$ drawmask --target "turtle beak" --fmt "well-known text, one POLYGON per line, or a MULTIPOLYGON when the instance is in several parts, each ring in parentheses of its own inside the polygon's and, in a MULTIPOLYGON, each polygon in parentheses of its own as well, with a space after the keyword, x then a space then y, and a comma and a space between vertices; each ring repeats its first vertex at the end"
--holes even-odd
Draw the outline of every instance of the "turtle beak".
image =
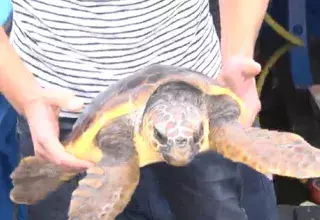
POLYGON ((189 157, 185 158, 182 161, 179 157, 179 159, 175 158, 170 155, 166 154, 163 154, 163 157, 166 162, 171 165, 176 166, 184 166, 190 163, 193 159, 195 155, 193 155, 189 157))
POLYGON ((184 166, 190 163, 194 158, 197 154, 199 150, 199 146, 198 145, 193 143, 193 141, 181 140, 176 140, 174 141, 168 141, 166 148, 162 150, 162 154, 164 159, 167 163, 172 165, 175 166, 184 166))

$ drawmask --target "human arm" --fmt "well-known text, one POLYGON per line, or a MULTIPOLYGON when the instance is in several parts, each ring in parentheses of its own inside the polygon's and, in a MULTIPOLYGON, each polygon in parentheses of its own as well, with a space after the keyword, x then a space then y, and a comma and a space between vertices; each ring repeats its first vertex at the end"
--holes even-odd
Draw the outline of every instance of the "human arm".
POLYGON ((0 90, 2 94, 6 97, 13 106, 20 114, 24 114, 25 110, 24 108, 31 102, 39 98, 41 93, 41 88, 36 81, 34 77, 27 69, 19 57, 14 51, 9 42, 9 40, 3 28, 0 28, 0 90))
POLYGON ((241 54, 252 58, 254 54, 254 49, 256 41, 268 6, 269 0, 219 0, 220 13, 221 33, 221 48, 223 60, 227 59, 235 54, 241 54))
POLYGON ((63 147, 58 138, 59 134, 59 129, 57 117, 57 114, 61 107, 71 110, 78 110, 82 108, 83 102, 75 97, 73 94, 68 91, 64 91, 55 89, 43 89, 38 83, 32 73, 30 73, 18 55, 11 46, 8 38, 3 28, 0 27, 0 91, 8 100, 16 110, 27 118, 32 137, 36 155, 46 160, 69 167, 80 168, 82 169, 92 165, 87 162, 79 160, 65 152, 63 147))
POLYGON ((254 77, 260 72, 261 66, 253 60, 255 43, 258 35, 268 6, 269 0, 219 0, 221 29, 221 42, 222 64, 223 65, 219 80, 230 88, 238 95, 242 98, 247 106, 251 110, 247 125, 251 125, 255 118, 261 107, 257 91, 254 77))

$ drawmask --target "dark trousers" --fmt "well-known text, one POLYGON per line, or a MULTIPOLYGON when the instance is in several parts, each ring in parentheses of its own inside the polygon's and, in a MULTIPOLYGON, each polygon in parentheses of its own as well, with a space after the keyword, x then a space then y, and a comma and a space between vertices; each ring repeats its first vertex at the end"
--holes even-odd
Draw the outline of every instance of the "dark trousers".
POLYGON ((18 220, 26 220, 26 207, 23 205, 15 206, 9 197, 10 190, 12 189, 12 183, 10 178, 10 174, 17 165, 19 160, 19 154, 17 138, 16 133, 16 119, 17 115, 15 111, 5 98, 0 93, 0 219, 7 220, 17 219, 18 220))
MULTIPOLYGON (((234 163, 213 152, 198 155, 191 164, 185 167, 173 167, 163 163, 155 164, 142 168, 140 182, 130 202, 123 213, 118 216, 116 220, 278 220, 275 195, 272 182, 265 177, 245 165, 234 163)), ((41 202, 37 205, 29 207, 30 214, 29 215, 31 220, 63 220, 67 219, 67 211, 72 191, 74 190, 80 177, 78 177, 73 180, 65 184, 57 191, 41 202)), ((19 134, 24 156, 33 154, 31 137, 25 120, 20 118, 19 123, 19 134)), ((61 140, 69 133, 72 127, 73 121, 69 119, 60 121, 61 135, 61 140)))

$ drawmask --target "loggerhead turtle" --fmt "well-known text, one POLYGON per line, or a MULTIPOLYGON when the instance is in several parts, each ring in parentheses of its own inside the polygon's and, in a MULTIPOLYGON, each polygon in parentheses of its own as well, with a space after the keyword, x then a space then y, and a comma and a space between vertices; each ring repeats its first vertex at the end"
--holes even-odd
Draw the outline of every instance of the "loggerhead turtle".
MULTIPOLYGON (((246 112, 245 107, 239 98, 229 90, 220 86, 216 81, 202 74, 188 69, 161 65, 153 65, 116 83, 97 96, 78 119, 71 134, 63 143, 67 152, 72 154, 79 158, 92 161, 97 165, 87 170, 86 178, 79 181, 79 185, 73 193, 69 210, 69 220, 81 219, 88 220, 113 220, 127 205, 139 181, 139 168, 152 163, 163 162, 176 166, 185 166, 200 152, 213 150, 236 162, 241 162, 250 166, 261 173, 282 175, 298 178, 320 177, 320 151, 310 145, 301 137, 293 133, 272 131, 252 127, 246 128, 241 125, 241 121, 246 119, 246 112)), ((78 172, 67 172, 57 165, 39 160, 37 157, 27 157, 22 160, 11 176, 13 180, 14 187, 10 195, 12 201, 22 204, 33 204, 44 198, 51 192, 55 190, 64 182, 75 176, 78 172)))

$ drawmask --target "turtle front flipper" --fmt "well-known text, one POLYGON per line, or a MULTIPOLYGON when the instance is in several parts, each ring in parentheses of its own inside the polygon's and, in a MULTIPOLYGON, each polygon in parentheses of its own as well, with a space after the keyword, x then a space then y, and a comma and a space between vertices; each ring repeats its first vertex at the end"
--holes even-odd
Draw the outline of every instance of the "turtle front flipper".
POLYGON ((69 220, 84 220, 91 219, 114 220, 117 215, 122 212, 130 200, 139 180, 139 167, 137 162, 138 160, 136 156, 129 158, 129 160, 118 165, 111 165, 108 157, 104 158, 94 167, 90 168, 87 172, 87 176, 79 182, 78 188, 73 192, 69 212, 69 220))
POLYGON ((64 172, 60 166, 41 160, 37 157, 33 156, 31 157, 27 157, 22 160, 19 165, 14 171, 11 175, 12 180, 13 184, 13 188, 10 193, 10 197, 12 201, 18 204, 33 204, 45 198, 49 194, 54 191, 64 182, 74 177, 78 173, 68 173, 64 172))
POLYGON ((91 219, 114 220, 119 213, 121 213, 129 202, 134 192, 139 181, 140 170, 138 156, 135 150, 132 137, 132 127, 128 123, 128 119, 124 117, 120 117, 110 124, 100 130, 95 139, 95 144, 99 147, 103 154, 102 159, 93 167, 87 170, 87 176, 79 182, 79 185, 72 195, 69 211, 69 220, 86 220, 91 219))
POLYGON ((232 124, 226 124, 220 127, 214 128, 210 131, 210 147, 216 150, 227 158, 233 161, 243 163, 262 173, 266 174, 270 173, 278 175, 291 177, 300 179, 316 177, 320 177, 320 150, 313 147, 309 144, 301 137, 293 133, 274 131, 258 128, 243 128, 240 124, 234 123, 232 124))

